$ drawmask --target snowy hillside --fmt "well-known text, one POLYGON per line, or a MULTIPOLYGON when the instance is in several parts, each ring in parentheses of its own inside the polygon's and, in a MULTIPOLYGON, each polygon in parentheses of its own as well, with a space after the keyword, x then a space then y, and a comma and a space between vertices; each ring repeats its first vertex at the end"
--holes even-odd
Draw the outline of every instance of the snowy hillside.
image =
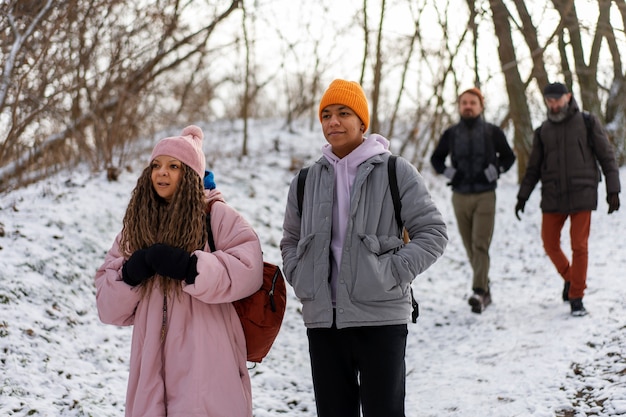
MULTIPOLYGON (((449 226, 450 243, 443 257, 413 283, 422 314, 416 324, 410 324, 407 352, 407 417, 612 416, 626 415, 626 205, 609 217, 602 182, 599 209, 592 217, 588 288, 584 303, 591 314, 580 319, 569 316, 569 305, 561 301, 562 282, 543 252, 540 237, 539 189, 533 193, 520 223, 513 214, 517 189, 515 168, 501 178, 497 194, 497 217, 492 252, 491 280, 494 303, 481 315, 472 314, 466 300, 470 294, 471 274, 457 229, 445 181, 426 170, 423 174, 449 226)), ((124 172, 117 183, 106 182, 104 174, 92 175, 79 166, 74 172, 53 176, 44 182, 0 196, 0 416, 123 416, 131 329, 102 325, 97 318, 93 277, 119 229, 129 196, 156 138, 130 172, 124 172)), ((251 128, 250 157, 239 160, 240 133, 236 124, 204 125, 207 161, 226 200, 250 221, 261 238, 266 260, 280 264, 281 224, 288 185, 295 172, 289 167, 316 160, 324 140, 319 129, 291 134, 280 129, 280 123, 255 122, 251 128)), ((299 311, 300 305, 289 288, 288 308, 280 335, 268 358, 251 370, 255 417, 311 417, 316 416, 309 367, 307 341, 299 311)), ((626 168, 621 169, 622 185, 626 184, 626 168)), ((567 228, 562 239, 568 243, 567 228)))

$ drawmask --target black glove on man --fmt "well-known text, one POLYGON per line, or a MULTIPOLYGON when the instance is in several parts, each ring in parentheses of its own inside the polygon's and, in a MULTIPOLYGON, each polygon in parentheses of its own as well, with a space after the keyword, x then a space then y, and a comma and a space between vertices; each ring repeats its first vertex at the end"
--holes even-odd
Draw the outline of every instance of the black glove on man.
POLYGON ((521 220, 519 213, 521 212, 523 213, 524 211, 526 200, 525 200, 518 198, 518 201, 515 207, 515 214, 518 220, 522 221, 521 220))
POLYGON ((618 193, 609 193, 607 196, 607 202, 609 206, 608 213, 610 214, 614 212, 614 211, 618 211, 620 206, 620 201, 618 193))
POLYGON ((135 251, 123 265, 122 270, 122 278, 125 283, 134 287, 140 284, 148 278, 155 274, 155 270, 150 266, 146 260, 147 249, 140 249, 135 251))
POLYGON ((447 184, 448 186, 455 187, 459 185, 463 179, 464 175, 461 171, 457 170, 454 173, 454 174, 450 180, 447 184))
POLYGON ((197 275, 197 256, 191 255, 183 249, 163 244, 153 244, 148 250, 146 257, 147 262, 154 268, 155 272, 163 276, 178 280, 183 280, 188 284, 193 284, 197 275))

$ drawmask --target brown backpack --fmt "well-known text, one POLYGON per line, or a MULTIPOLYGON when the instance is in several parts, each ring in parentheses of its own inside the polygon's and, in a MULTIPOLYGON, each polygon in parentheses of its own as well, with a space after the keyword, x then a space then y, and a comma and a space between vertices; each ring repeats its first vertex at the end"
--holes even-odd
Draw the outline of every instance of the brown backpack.
MULTIPOLYGON (((232 302, 240 319, 245 336, 247 352, 247 361, 260 363, 268 353, 280 329, 286 308, 286 287, 283 275, 279 267, 264 261, 263 272, 263 281, 260 289, 248 297, 232 302)), ((210 213, 206 213, 206 221, 209 247, 213 253, 216 249, 210 222, 210 213)))

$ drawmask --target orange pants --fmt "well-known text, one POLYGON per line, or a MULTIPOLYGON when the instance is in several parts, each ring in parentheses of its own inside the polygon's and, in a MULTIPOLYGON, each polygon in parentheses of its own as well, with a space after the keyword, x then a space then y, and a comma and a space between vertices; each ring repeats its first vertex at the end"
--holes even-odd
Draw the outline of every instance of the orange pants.
POLYGON ((550 213, 543 213, 541 234, 544 247, 546 253, 564 280, 570 282, 569 299, 583 298, 586 287, 586 283, 588 263, 588 240, 590 229, 591 211, 583 211, 570 214, 550 213), (570 220, 570 237, 572 253, 571 263, 561 248, 561 231, 568 216, 570 220))

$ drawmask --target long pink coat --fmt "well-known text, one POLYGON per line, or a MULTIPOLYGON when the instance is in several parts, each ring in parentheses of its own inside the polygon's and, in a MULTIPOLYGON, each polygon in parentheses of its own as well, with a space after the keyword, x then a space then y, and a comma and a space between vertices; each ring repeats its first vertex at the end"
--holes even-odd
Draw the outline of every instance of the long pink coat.
POLYGON ((250 295, 260 287, 262 280, 262 254, 258 237, 248 223, 234 210, 222 202, 215 202, 211 212, 211 221, 217 252, 209 253, 208 245, 204 251, 196 251, 198 275, 193 285, 183 284, 182 297, 168 296, 167 317, 167 332, 164 342, 160 342, 163 314, 163 294, 156 288, 142 299, 139 292, 122 281, 122 266, 125 260, 119 250, 119 234, 95 276, 97 308, 102 322, 120 326, 133 325, 130 366, 125 415, 129 417, 252 417, 251 385, 246 364, 246 351, 244 335, 238 316, 231 302, 250 295))

